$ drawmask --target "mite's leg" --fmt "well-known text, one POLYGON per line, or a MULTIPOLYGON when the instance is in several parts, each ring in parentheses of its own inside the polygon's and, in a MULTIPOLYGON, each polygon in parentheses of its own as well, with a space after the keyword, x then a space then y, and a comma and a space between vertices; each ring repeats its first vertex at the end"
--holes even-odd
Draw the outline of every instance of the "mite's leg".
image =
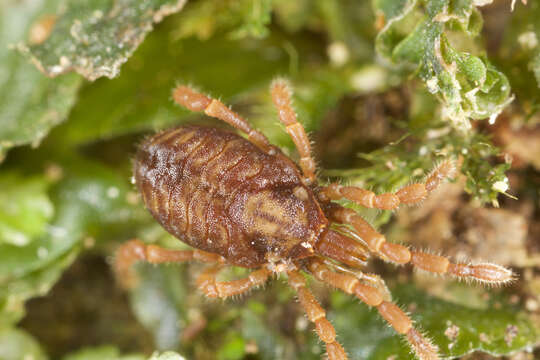
POLYGON ((207 263, 224 263, 226 259, 216 254, 210 253, 196 249, 194 250, 173 250, 165 249, 155 245, 147 245, 141 241, 135 239, 127 242, 120 246, 116 252, 114 263, 114 268, 116 276, 121 285, 127 288, 131 288, 136 285, 136 276, 132 267, 136 261, 144 261, 155 264, 166 263, 176 263, 194 260, 207 263))
POLYGON ((354 276, 335 272, 318 260, 314 259, 309 262, 308 266, 309 270, 317 279, 326 283, 356 297, 368 305, 376 308, 382 317, 400 334, 404 334, 417 356, 422 360, 434 360, 439 359, 437 348, 427 339, 422 336, 413 326, 412 321, 399 307, 392 303, 384 300, 383 296, 376 288, 363 284, 354 276))
POLYGON ((392 296, 384 280, 378 275, 371 273, 366 273, 362 271, 348 267, 344 267, 339 264, 327 259, 321 257, 320 261, 332 269, 342 273, 348 274, 376 288, 383 296, 384 300, 388 301, 392 301, 392 296))
POLYGON ((278 110, 279 119, 286 127, 286 129, 296 146, 300 155, 300 167, 309 184, 315 182, 315 172, 316 168, 315 163, 311 155, 311 151, 309 139, 302 125, 297 120, 297 116, 290 103, 291 101, 291 92, 286 82, 286 81, 279 79, 273 82, 271 86, 271 92, 273 101, 278 110))
POLYGON ((329 360, 346 360, 347 356, 343 348, 335 339, 336 334, 333 326, 326 318, 326 314, 324 309, 320 305, 313 295, 306 286, 305 278, 298 271, 288 272, 288 281, 291 287, 297 292, 299 301, 306 313, 310 321, 315 324, 316 331, 319 337, 326 345, 327 354, 329 360))
POLYGON ((178 85, 173 92, 173 98, 176 103, 192 111, 204 111, 206 115, 219 119, 240 130, 247 134, 250 140, 264 151, 269 152, 273 149, 268 140, 263 134, 256 130, 252 129, 250 125, 239 115, 233 111, 219 100, 213 99, 206 96, 185 85, 178 85))
POLYGON ((355 236, 364 242, 370 250, 384 259, 399 264, 411 263, 416 267, 434 273, 443 274, 447 274, 461 278, 476 280, 484 283, 495 284, 502 284, 513 280, 513 273, 509 270, 501 266, 489 263, 471 264, 457 264, 451 263, 446 257, 426 253, 419 251, 410 251, 407 247, 397 244, 387 242, 385 237, 374 229, 374 228, 354 211, 340 206, 334 206, 329 211, 329 218, 337 222, 344 224, 349 224, 356 230, 350 232, 351 236, 355 236))
POLYGON ((216 278, 218 273, 222 268, 219 266, 212 266, 199 275, 197 279, 197 286, 207 297, 214 298, 218 297, 221 298, 226 298, 235 295, 241 294, 253 288, 264 284, 268 279, 271 273, 270 271, 263 267, 250 273, 248 277, 246 278, 230 281, 219 282, 216 278))
POLYGON ((344 198, 348 199, 368 208, 374 208, 390 210, 396 208, 401 204, 411 204, 419 202, 426 198, 427 194, 437 188, 445 178, 452 177, 455 171, 455 167, 452 161, 448 160, 443 162, 433 170, 424 183, 411 184, 402 188, 395 193, 388 193, 377 195, 371 191, 352 186, 342 186, 336 183, 331 184, 321 190, 320 195, 323 200, 336 200, 344 198))

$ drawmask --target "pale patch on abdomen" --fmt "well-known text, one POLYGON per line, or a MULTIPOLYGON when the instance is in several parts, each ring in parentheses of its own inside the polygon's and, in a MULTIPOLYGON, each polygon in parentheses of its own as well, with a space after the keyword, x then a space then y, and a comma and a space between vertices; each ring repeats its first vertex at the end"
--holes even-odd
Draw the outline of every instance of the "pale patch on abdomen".
POLYGON ((265 191, 250 195, 245 205, 243 216, 244 220, 247 224, 251 223, 255 231, 270 238, 277 235, 280 225, 281 220, 285 214, 280 203, 271 197, 271 192, 265 191))

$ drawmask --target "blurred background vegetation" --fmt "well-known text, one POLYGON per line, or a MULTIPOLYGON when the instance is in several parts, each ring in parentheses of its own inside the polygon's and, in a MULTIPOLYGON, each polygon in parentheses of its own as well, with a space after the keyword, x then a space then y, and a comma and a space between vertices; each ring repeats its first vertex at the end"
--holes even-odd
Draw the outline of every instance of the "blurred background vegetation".
MULTIPOLYGON (((232 105, 294 159, 294 146, 278 122, 267 89, 275 76, 289 77, 295 89, 295 109, 313 140, 322 183, 333 179, 385 192, 422 178, 440 159, 455 158, 461 173, 421 205, 393 212, 357 209, 393 241, 442 252, 456 259, 482 259, 513 268, 520 278, 508 287, 492 289, 435 278, 374 260, 368 269, 384 276, 396 300, 433 339, 447 358, 488 359, 503 357, 519 360, 540 358, 540 85, 540 4, 534 0, 526 4, 500 0, 296 0, 3 0, 0 4, 0 348, 0 360, 31 359, 149 359, 156 360, 205 359, 320 359, 324 351, 282 278, 244 297, 225 301, 207 301, 192 285, 201 265, 161 266, 136 265, 141 284, 129 293, 119 288, 111 273, 111 263, 116 246, 133 237, 179 249, 184 245, 170 236, 149 216, 131 182, 131 157, 142 139, 160 129, 192 121, 221 126, 209 119, 187 112, 170 102, 171 89, 178 82, 191 83, 232 105)), ((411 359, 406 344, 365 305, 311 281, 314 291, 325 307, 352 359, 411 359)), ((241 276, 245 270, 233 268, 227 276, 241 276)))

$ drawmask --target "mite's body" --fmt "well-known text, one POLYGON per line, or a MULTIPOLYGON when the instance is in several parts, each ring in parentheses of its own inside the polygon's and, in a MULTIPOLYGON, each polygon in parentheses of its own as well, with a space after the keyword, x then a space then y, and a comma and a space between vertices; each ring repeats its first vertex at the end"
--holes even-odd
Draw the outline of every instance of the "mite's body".
POLYGON ((128 242, 119 249, 115 264, 116 273, 125 286, 133 286, 133 262, 143 260, 156 264, 196 260, 213 264, 197 278, 198 288, 208 296, 224 298, 242 293, 265 282, 273 272, 284 272, 320 338, 325 344, 329 360, 347 360, 347 355, 336 339, 335 330, 325 316, 325 312, 309 290, 301 272, 307 272, 317 279, 356 297, 368 305, 376 308, 398 333, 405 335, 418 357, 423 360, 439 360, 436 348, 414 328, 412 321, 400 308, 391 302, 384 283, 378 277, 360 272, 370 253, 396 264, 410 263, 423 270, 492 283, 503 283, 512 279, 512 272, 493 264, 456 264, 443 257, 409 249, 399 244, 392 244, 354 211, 331 201, 344 198, 366 207, 389 209, 420 201, 454 170, 451 161, 442 162, 427 178, 425 182, 406 186, 396 192, 378 195, 364 189, 333 184, 319 188, 315 175, 315 164, 310 154, 310 143, 290 104, 290 91, 284 81, 276 81, 272 86, 272 97, 280 118, 297 147, 300 157, 298 166, 243 119, 218 100, 212 99, 185 86, 178 86, 172 95, 177 103, 193 111, 203 111, 208 115, 222 120, 247 134, 248 140, 226 130, 196 126, 184 126, 157 134, 142 144, 135 159, 134 176, 146 207, 166 230, 196 249, 190 250, 170 250, 136 240, 128 242), (245 278, 231 281, 217 281, 217 272, 227 264, 256 269, 245 278))
POLYGON ((196 126, 185 126, 162 132, 144 142, 137 153, 134 170, 136 183, 148 208, 159 223, 172 234, 195 248, 221 255, 235 265, 252 268, 266 264, 271 257, 278 258, 297 259, 311 255, 313 244, 328 223, 319 206, 311 189, 303 184, 301 175, 295 164, 277 148, 269 155, 247 140, 232 132, 220 129, 196 126))

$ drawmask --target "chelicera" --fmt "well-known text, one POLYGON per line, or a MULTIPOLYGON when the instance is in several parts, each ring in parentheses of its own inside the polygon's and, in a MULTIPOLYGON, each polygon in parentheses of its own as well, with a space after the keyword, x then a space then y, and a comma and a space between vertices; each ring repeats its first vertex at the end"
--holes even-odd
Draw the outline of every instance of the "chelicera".
POLYGON ((220 101, 206 96, 187 86, 177 86, 173 92, 173 99, 180 105, 192 111, 204 111, 207 115, 224 121, 247 135, 247 139, 232 132, 216 128, 189 125, 163 131, 150 138, 140 146, 134 164, 134 177, 146 206, 157 221, 170 233, 195 249, 191 250, 171 250, 133 240, 121 246, 114 265, 118 276, 127 286, 134 275, 130 271, 133 262, 177 263, 195 260, 211 264, 197 279, 198 288, 209 298, 224 298, 243 293, 266 282, 273 273, 285 273, 310 321, 314 323, 318 335, 325 344, 328 358, 332 360, 348 359, 346 353, 336 339, 335 330, 325 316, 325 312, 307 287, 303 273, 311 274, 314 278, 354 296, 375 309, 399 334, 403 334, 418 357, 423 360, 439 358, 437 348, 413 326, 413 322, 391 299, 384 283, 378 276, 360 272, 370 254, 399 265, 408 263, 426 271, 494 284, 505 283, 512 279, 512 272, 498 265, 487 263, 474 264, 453 263, 445 257, 408 249, 402 245, 391 243, 353 210, 341 206, 331 201, 344 198, 366 207, 395 210, 400 204, 412 204, 421 201, 455 170, 453 163, 446 160, 436 167, 424 182, 405 186, 396 192, 377 195, 370 191, 356 187, 333 184, 322 186, 318 184, 308 138, 291 105, 291 93, 287 82, 281 79, 273 82, 270 91, 280 119, 297 147, 300 158, 298 166, 261 133, 251 128, 247 122, 220 101), (219 270, 230 265, 253 269, 247 278, 221 282, 216 279, 219 270))

